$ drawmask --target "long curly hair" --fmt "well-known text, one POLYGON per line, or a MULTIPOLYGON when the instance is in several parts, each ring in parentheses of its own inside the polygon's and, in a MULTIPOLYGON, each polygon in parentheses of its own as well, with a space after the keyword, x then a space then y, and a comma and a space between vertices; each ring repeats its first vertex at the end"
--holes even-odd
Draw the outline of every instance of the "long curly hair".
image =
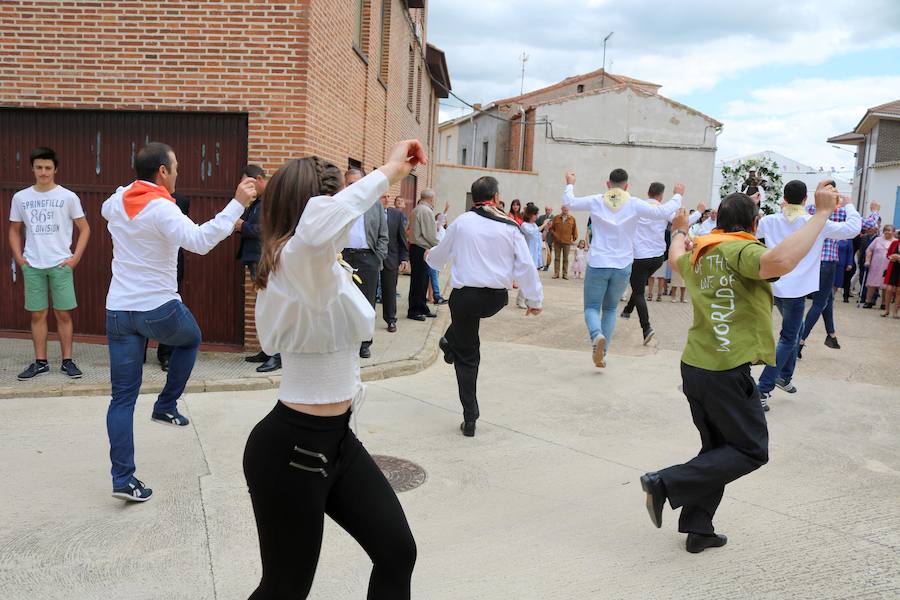
POLYGON ((259 262, 255 284, 257 289, 265 289, 270 275, 277 270, 281 251, 285 243, 294 235, 302 214, 311 198, 323 195, 333 195, 343 188, 343 177, 340 169, 335 165, 317 156, 289 160, 273 175, 266 188, 261 208, 261 257, 259 262))

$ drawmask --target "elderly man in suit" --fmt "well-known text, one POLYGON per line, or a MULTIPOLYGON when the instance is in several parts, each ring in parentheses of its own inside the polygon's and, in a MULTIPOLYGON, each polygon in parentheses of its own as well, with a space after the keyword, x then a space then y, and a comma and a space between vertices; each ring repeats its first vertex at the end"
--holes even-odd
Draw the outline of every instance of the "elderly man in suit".
MULTIPOLYGON (((388 235, 387 218, 383 206, 376 203, 352 224, 347 246, 342 253, 343 259, 353 267, 360 279, 357 284, 374 309, 378 279, 384 261, 388 254, 388 235)), ((357 168, 352 168, 345 173, 345 180, 347 187, 365 176, 364 170, 357 168)), ((370 358, 372 340, 362 342, 359 353, 361 358, 370 358)))
POLYGON ((406 232, 408 221, 403 211, 395 207, 389 207, 389 196, 385 194, 380 198, 384 207, 387 222, 388 242, 388 251, 381 272, 382 306, 383 317, 387 325, 387 330, 392 333, 397 331, 397 296, 396 292, 399 273, 409 271, 409 257, 406 232))

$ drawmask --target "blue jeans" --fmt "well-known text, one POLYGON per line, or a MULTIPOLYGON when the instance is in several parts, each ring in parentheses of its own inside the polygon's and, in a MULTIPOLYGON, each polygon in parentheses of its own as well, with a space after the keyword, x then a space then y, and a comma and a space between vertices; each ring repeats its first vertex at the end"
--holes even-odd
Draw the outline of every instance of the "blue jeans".
POLYGON ((823 317, 826 333, 830 335, 835 333, 833 317, 833 301, 834 297, 833 288, 835 273, 838 263, 833 261, 822 261, 820 268, 820 286, 819 291, 815 293, 812 305, 806 316, 801 341, 805 341, 818 321, 820 315, 823 317))
POLYGON ((758 386, 760 393, 769 393, 775 388, 776 378, 790 383, 795 368, 803 324, 803 318, 805 306, 805 297, 793 298, 784 298, 774 297, 775 306, 782 316, 782 324, 779 339, 776 348, 776 366, 766 365, 760 377, 758 386))
POLYGON ((145 339, 151 339, 173 347, 166 383, 153 408, 153 412, 174 413, 193 368, 201 339, 201 332, 190 310, 181 301, 173 300, 151 311, 107 311, 106 322, 110 360, 110 372, 112 397, 107 416, 107 422, 112 468, 113 488, 124 487, 135 473, 133 431, 133 415, 142 380, 145 339))
POLYGON ((442 298, 440 290, 439 275, 439 271, 429 267, 431 287, 432 287, 434 301, 438 301, 442 298))
POLYGON ((588 267, 584 283, 584 311, 585 321, 592 341, 602 333, 606 339, 605 348, 608 351, 616 324, 618 303, 629 282, 632 265, 621 269, 588 267))

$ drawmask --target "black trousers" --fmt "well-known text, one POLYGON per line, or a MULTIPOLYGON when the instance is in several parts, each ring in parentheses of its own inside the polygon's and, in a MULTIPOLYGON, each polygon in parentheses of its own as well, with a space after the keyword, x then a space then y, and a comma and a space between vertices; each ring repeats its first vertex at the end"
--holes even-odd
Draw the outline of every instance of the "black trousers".
POLYGON ((631 314, 636 307, 644 333, 650 328, 649 313, 644 294, 650 276, 663 264, 664 260, 663 256, 653 258, 635 259, 633 263, 630 281, 632 292, 628 302, 624 310, 625 314, 631 314))
POLYGON ((373 562, 367 598, 390 600, 410 598, 410 583, 416 557, 416 546, 401 505, 383 474, 348 426, 350 412, 334 417, 318 417, 298 412, 278 402, 273 410, 256 425, 248 438, 243 459, 243 466, 257 524, 262 565, 262 579, 250 600, 301 599, 308 596, 317 566, 326 514, 357 540, 373 562))
POLYGON ((494 315, 508 304, 508 292, 504 289, 476 288, 465 287, 452 290, 449 300, 451 323, 444 336, 450 344, 450 348, 455 358, 454 362, 460 399, 463 409, 465 422, 475 422, 480 415, 477 398, 477 379, 480 362, 480 340, 479 336, 480 320, 494 315))
MULTIPOLYGON (((342 251, 342 258, 356 270, 356 275, 362 280, 356 284, 374 309, 375 306, 375 300, 381 262, 376 254, 371 250, 365 250, 351 249, 347 248, 342 251)), ((362 346, 371 346, 371 340, 363 342, 362 346)))
POLYGON ((851 264, 851 270, 847 271, 844 271, 843 280, 843 298, 845 302, 849 302, 849 300, 851 293, 851 282, 852 278, 856 272, 857 268, 855 264, 851 264))
POLYGON ((384 321, 389 324, 397 322, 397 300, 396 293, 399 275, 399 269, 393 269, 383 268, 380 275, 381 287, 381 295, 382 313, 384 321))
POLYGON ((429 268, 425 260, 425 248, 412 243, 409 248, 411 275, 409 294, 408 316, 428 314, 430 311, 427 305, 427 289, 430 284, 430 279, 429 268))
POLYGON ((673 466, 660 471, 672 509, 682 507, 679 523, 679 532, 707 534, 715 533, 712 520, 724 493, 725 485, 757 469, 768 461, 768 431, 756 384, 751 376, 749 363, 727 371, 710 371, 682 364, 683 389, 689 403, 693 420, 701 439, 701 450, 697 457, 684 464, 673 466))

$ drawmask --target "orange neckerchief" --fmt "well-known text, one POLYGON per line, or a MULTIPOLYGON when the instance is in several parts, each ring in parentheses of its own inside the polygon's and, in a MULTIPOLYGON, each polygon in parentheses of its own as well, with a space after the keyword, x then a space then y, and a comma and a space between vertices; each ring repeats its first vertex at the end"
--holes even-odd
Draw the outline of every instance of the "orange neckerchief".
POLYGON ((163 198, 175 203, 175 199, 170 194, 166 188, 141 180, 136 180, 123 195, 123 204, 128 217, 133 220, 146 206, 152 200, 163 198))
POLYGON ((752 234, 744 232, 725 233, 720 229, 714 229, 712 233, 695 239, 691 260, 691 265, 695 266, 703 254, 722 243, 731 241, 744 240, 758 243, 759 240, 752 234))

